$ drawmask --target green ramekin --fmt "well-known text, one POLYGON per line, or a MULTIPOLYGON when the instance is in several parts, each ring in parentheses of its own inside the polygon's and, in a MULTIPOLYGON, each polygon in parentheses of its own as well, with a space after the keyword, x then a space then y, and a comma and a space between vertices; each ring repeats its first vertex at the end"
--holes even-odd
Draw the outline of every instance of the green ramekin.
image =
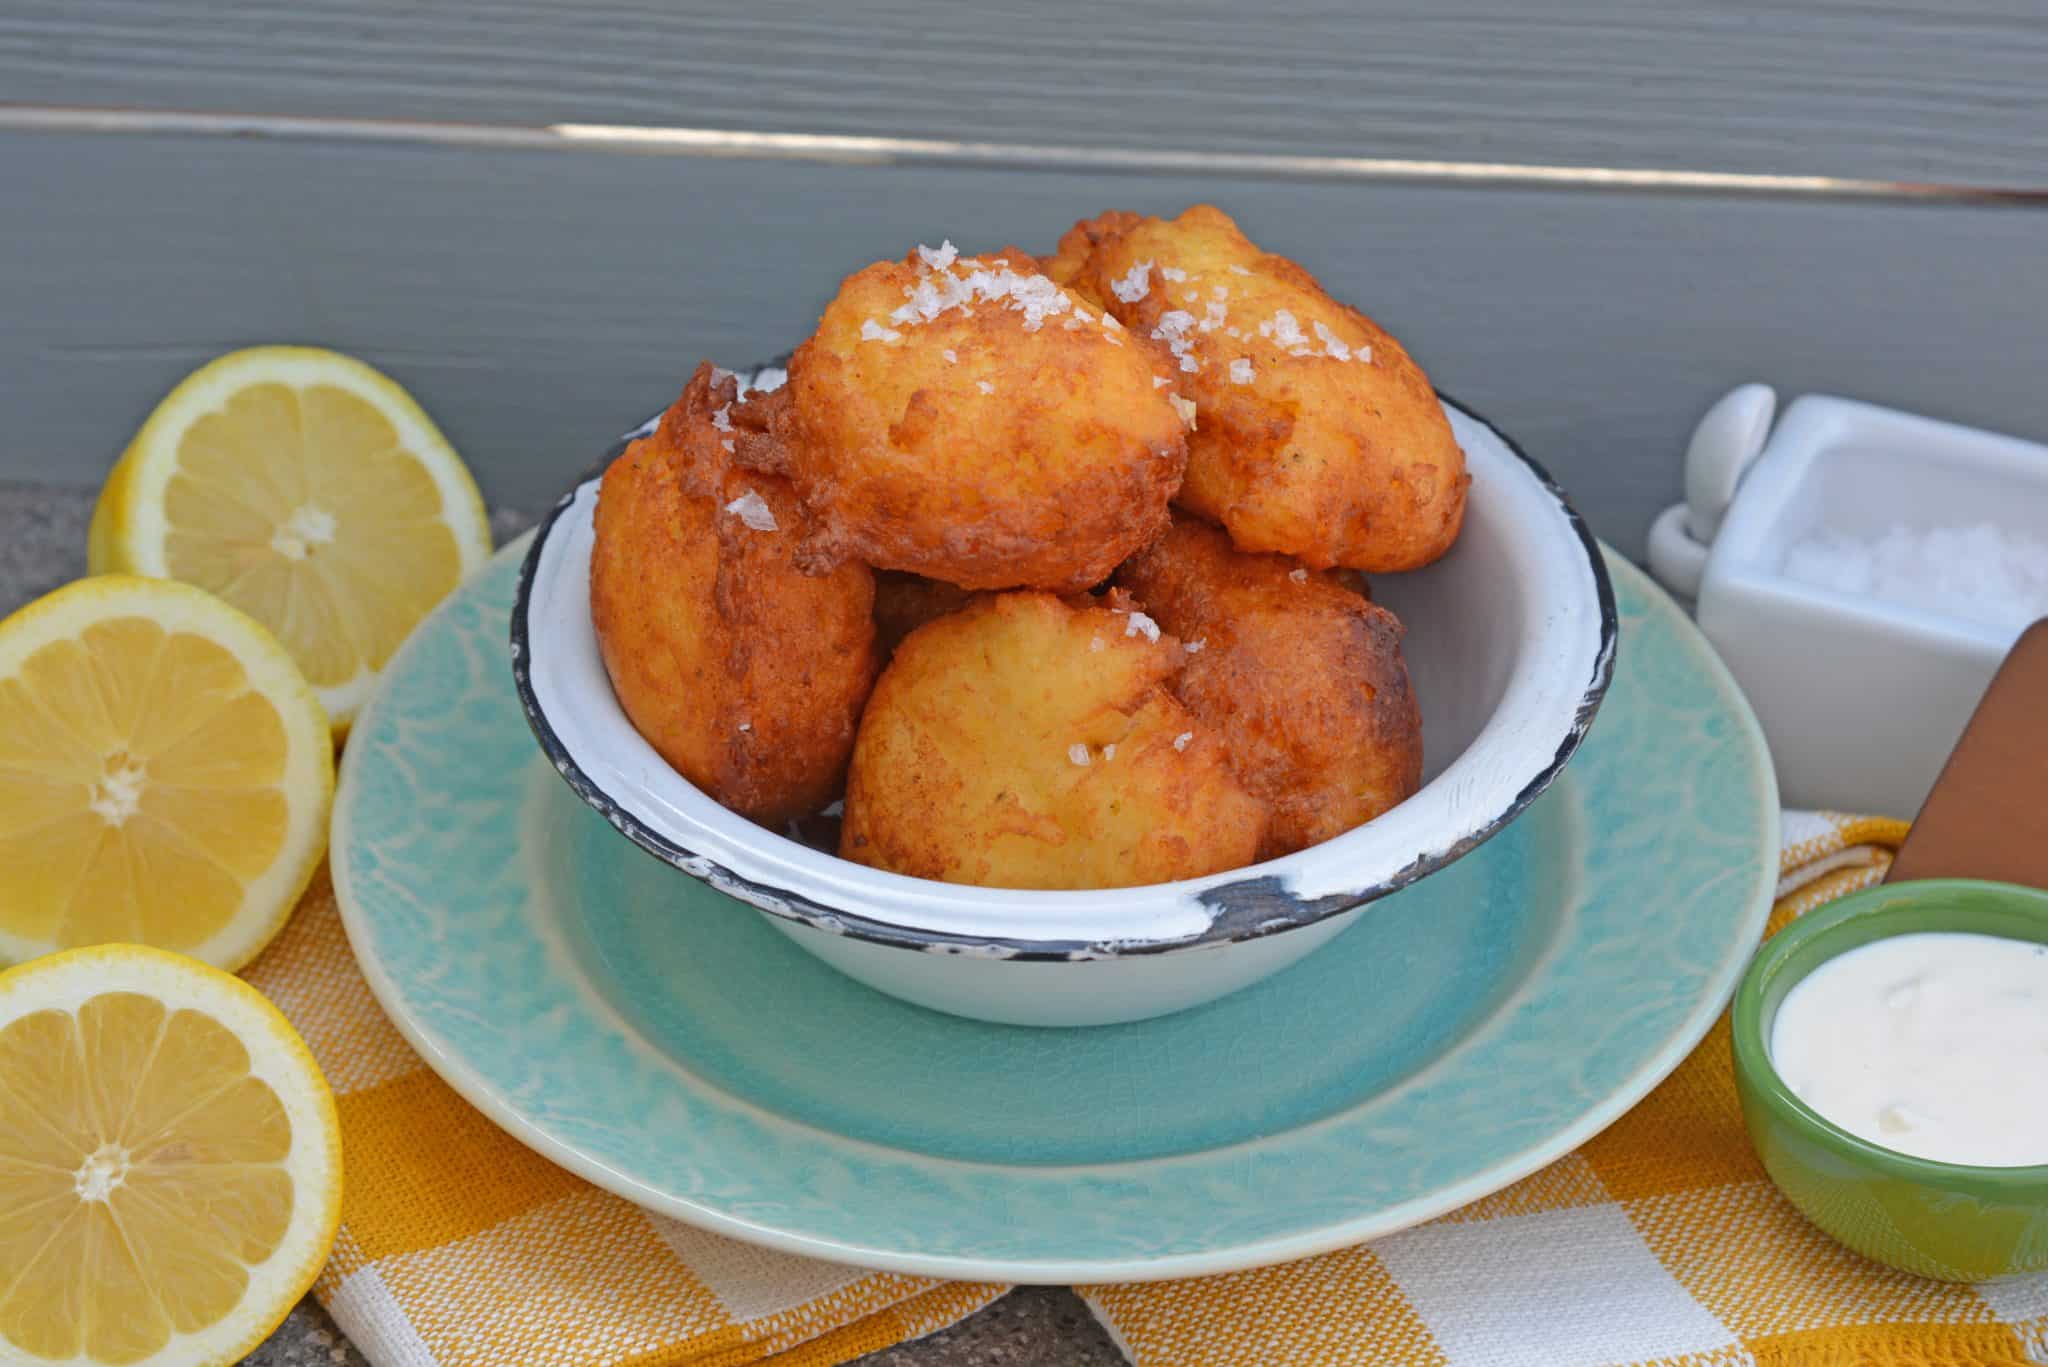
MULTIPOLYGON (((1900 1154, 1856 1137, 1820 1116, 1792 1093, 1770 1062, 1767 1045, 1778 1006, 1793 986, 1831 957, 1878 939, 1916 932, 1963 932, 2048 943, 2048 892, 2002 883, 1947 878, 1885 885, 1858 892, 1797 919, 1763 945, 1739 985, 1731 1017, 1736 1082, 1748 1131, 1769 1176, 1800 1211, 1831 1236, 1869 1258, 1912 1273, 1950 1281, 1983 1281, 2048 1270, 2048 1166, 1990 1167, 1950 1164, 1900 1154)), ((2048 1086, 2048 1077, 2014 1080, 2048 1086)))

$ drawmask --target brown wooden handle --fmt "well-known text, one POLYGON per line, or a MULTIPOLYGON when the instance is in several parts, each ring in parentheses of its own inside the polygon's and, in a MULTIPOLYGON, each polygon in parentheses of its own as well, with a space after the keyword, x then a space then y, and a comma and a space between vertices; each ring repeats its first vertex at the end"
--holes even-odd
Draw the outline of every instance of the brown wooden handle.
POLYGON ((1943 877, 1971 877, 2048 888, 2048 617, 2025 630, 2000 667, 1922 807, 1885 881, 1943 877))

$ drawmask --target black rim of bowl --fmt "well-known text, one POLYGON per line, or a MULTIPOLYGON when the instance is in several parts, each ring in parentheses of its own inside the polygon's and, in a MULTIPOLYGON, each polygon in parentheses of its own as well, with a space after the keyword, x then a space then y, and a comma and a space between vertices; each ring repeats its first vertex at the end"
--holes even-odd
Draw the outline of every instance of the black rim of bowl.
MULTIPOLYGON (((529 671, 528 609, 537 567, 550 535, 581 489, 623 451, 631 438, 618 440, 592 470, 579 478, 538 526, 521 566, 510 624, 512 669, 521 706, 543 752, 574 793, 635 845, 661 861, 762 912, 862 941, 935 954, 978 952, 1011 961, 1068 961, 1127 957, 1247 941, 1303 928, 1389 895, 1472 851, 1518 817, 1559 775, 1588 733, 1611 681, 1618 639, 1618 617, 1612 585, 1596 540, 1556 480, 1511 438, 1469 407, 1439 390, 1439 398, 1488 430, 1529 469, 1566 518, 1580 544, 1596 585, 1600 616, 1600 645, 1574 720, 1549 761, 1498 814, 1450 846, 1421 856, 1392 876, 1358 890, 1304 899, 1287 892, 1280 877, 1251 866, 1246 877, 1212 885, 1192 897, 1211 914, 1206 930, 1174 938, 1100 941, 979 936, 927 930, 820 903, 792 890, 742 876, 654 830, 608 795, 578 764, 552 728, 535 695, 529 671)), ((788 839, 763 827, 764 839, 788 839)))

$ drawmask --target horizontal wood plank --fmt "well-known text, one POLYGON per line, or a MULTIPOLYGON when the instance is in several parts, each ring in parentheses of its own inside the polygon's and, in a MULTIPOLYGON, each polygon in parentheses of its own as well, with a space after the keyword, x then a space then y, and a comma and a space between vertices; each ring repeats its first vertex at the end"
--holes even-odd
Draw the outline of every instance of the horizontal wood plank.
POLYGON ((153 402, 187 370, 226 348, 261 341, 310 341, 358 353, 399 377, 444 425, 496 504, 542 507, 621 430, 664 405, 700 356, 732 364, 774 355, 802 337, 844 273, 920 241, 1046 247, 1073 218, 1113 204, 1166 213, 1203 198, 1224 203, 1268 247, 1298 257, 1405 340, 1442 387, 1487 414, 1557 473, 1603 535, 1639 553, 1649 518, 1677 495, 1680 452, 1695 417, 1726 387, 1749 379, 1851 395, 2048 438, 2040 327, 2048 296, 2039 267, 2044 215, 2022 209, 1146 177, 630 157, 152 137, 0 134, 0 175, 17 190, 1 220, 0 409, 9 418, 0 478, 96 482, 153 402))
POLYGON ((2048 186, 2048 29, 2036 0, 1835 0, 1789 5, 1770 0, 1555 1, 1443 0, 1426 6, 1305 0, 1133 0, 994 6, 935 0, 747 0, 743 3, 362 0, 19 0, 0 13, 0 98, 13 102, 524 124, 593 122, 1104 146, 1821 175, 2023 188, 2048 186))

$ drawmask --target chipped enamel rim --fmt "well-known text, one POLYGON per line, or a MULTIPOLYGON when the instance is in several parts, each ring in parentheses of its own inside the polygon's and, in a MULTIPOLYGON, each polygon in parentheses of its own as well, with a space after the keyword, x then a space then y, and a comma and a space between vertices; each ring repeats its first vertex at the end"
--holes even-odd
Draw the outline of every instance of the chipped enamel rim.
MULTIPOLYGON (((1409 800, 1363 826, 1295 854, 1201 878, 1136 887, 1083 891, 1014 890, 948 884, 872 869, 791 840, 731 812, 676 773, 630 725, 612 692, 590 626, 588 572, 597 477, 586 477, 559 502, 539 528, 522 563, 511 621, 511 660, 518 696, 539 745, 572 790, 629 840, 674 867, 763 912, 820 931, 914 951, 1018 960, 1104 959, 1225 945, 1306 927, 1397 891, 1468 853, 1516 818, 1555 779, 1586 736, 1612 677, 1618 627, 1613 590, 1596 541, 1549 473, 1483 418, 1442 396, 1474 476, 1474 495, 1512 500, 1521 554, 1546 585, 1544 615, 1524 622, 1516 669, 1498 708, 1465 751, 1409 800)), ((598 472, 657 419, 626 435, 595 468, 598 472)))

